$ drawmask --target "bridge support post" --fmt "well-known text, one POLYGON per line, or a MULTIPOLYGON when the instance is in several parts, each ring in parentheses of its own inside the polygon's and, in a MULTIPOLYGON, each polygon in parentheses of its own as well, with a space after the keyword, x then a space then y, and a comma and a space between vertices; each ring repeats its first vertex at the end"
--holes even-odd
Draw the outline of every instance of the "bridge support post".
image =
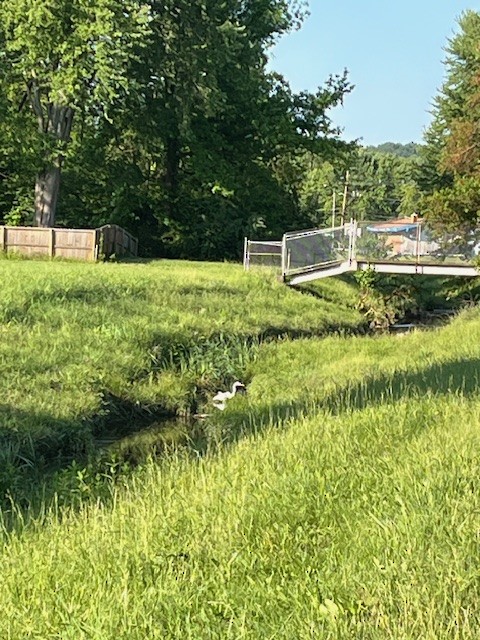
POLYGON ((355 249, 357 229, 357 225, 356 221, 351 218, 349 226, 349 241, 348 260, 350 264, 353 264, 356 258, 355 253, 355 249))
POLYGON ((287 247, 286 236, 284 233, 282 240, 282 250, 281 254, 282 272, 282 278, 284 282, 286 280, 287 266, 287 247))

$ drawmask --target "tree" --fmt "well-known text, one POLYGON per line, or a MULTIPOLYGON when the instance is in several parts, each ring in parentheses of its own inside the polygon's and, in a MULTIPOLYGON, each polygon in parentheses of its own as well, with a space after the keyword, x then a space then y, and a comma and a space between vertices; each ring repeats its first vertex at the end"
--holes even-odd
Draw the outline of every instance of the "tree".
POLYGON ((299 190, 305 168, 303 157, 333 159, 344 147, 328 113, 351 88, 345 74, 331 78, 315 92, 295 94, 281 76, 267 72, 268 48, 283 33, 294 28, 302 18, 303 2, 283 0, 131 0, 122 3, 112 0, 48 0, 41 5, 30 0, 8 0, 1 5, 0 52, 0 83, 8 97, 8 136, 4 139, 0 131, 0 172, 4 164, 8 180, 0 181, 0 211, 8 217, 20 188, 24 190, 37 172, 37 220, 51 225, 57 196, 56 224, 94 226, 108 222, 120 223, 139 237, 147 254, 201 258, 238 257, 244 234, 274 238, 304 222, 299 190), (25 144, 21 154, 10 151, 24 132, 25 144), (32 22, 24 18, 24 10, 31 8, 32 22), (29 166, 29 175, 19 170, 22 162, 29 166), (24 59, 17 54, 23 46, 29 53, 24 59), (62 170, 62 191, 57 193, 62 170))
POLYGON ((346 218, 353 217, 359 220, 382 220, 411 214, 418 210, 420 193, 415 180, 415 175, 418 158, 414 155, 406 157, 388 152, 379 152, 371 148, 345 147, 341 153, 337 153, 335 159, 328 162, 314 161, 305 175, 300 192, 302 206, 313 226, 320 226, 331 223, 333 208, 333 194, 335 194, 335 220, 339 222, 344 206, 346 218), (348 169, 348 185, 346 175, 348 169))
POLYGON ((42 148, 42 163, 37 176, 35 188, 35 222, 41 226, 53 226, 59 192, 61 168, 66 154, 75 115, 82 117, 90 111, 97 119, 109 117, 109 108, 131 89, 127 72, 130 61, 146 32, 148 15, 144 6, 134 0, 46 0, 40 3, 29 0, 3 0, 0 9, 0 58, 3 64, 1 83, 11 101, 10 110, 30 108, 37 125, 39 144, 42 148))
POLYGON ((479 205, 477 193, 480 189, 480 49, 478 45, 480 41, 480 13, 476 11, 465 11, 458 22, 459 29, 456 35, 448 42, 446 63, 446 79, 440 92, 435 101, 433 122, 426 134, 426 144, 420 182, 427 195, 423 201, 423 206, 428 216, 447 223, 476 222, 479 216, 479 205))
POLYGON ((371 146, 367 147, 367 151, 377 152, 394 155, 400 157, 406 158, 417 157, 422 146, 413 142, 405 144, 391 142, 387 142, 376 146, 371 146))
POLYGON ((298 9, 278 0, 223 1, 213 0, 207 6, 189 2, 170 28, 164 2, 155 6, 154 29, 157 34, 155 47, 145 50, 146 63, 139 70, 143 81, 146 108, 136 129, 149 128, 144 140, 148 146, 155 131, 159 149, 158 165, 163 191, 157 211, 160 222, 160 235, 165 254, 198 257, 237 256, 245 234, 279 236, 297 219, 298 203, 294 185, 284 179, 280 167, 308 145, 317 153, 326 152, 337 134, 328 118, 328 108, 340 101, 349 86, 345 76, 331 80, 315 94, 294 94, 282 77, 266 71, 268 47, 278 35, 293 27, 300 15, 298 9), (165 29, 170 34, 168 56, 164 49, 165 29))
POLYGON ((435 118, 436 124, 440 126, 442 151, 440 159, 440 168, 457 175, 469 175, 478 174, 480 170, 480 52, 478 45, 480 38, 480 13, 473 11, 466 11, 459 20, 460 31, 450 42, 447 50, 448 56, 446 61, 447 77, 437 101, 435 118))

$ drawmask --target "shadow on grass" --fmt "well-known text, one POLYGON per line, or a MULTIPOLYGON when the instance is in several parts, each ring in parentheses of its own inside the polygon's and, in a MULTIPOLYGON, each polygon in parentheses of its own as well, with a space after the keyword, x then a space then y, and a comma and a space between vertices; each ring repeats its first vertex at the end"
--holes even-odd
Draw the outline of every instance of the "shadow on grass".
POLYGON ((252 432, 260 432, 270 424, 279 424, 289 419, 313 414, 318 411, 325 411, 338 415, 346 411, 355 411, 384 403, 391 403, 411 397, 417 397, 428 394, 439 395, 455 394, 469 396, 478 392, 480 388, 480 358, 458 360, 440 364, 434 364, 422 370, 413 372, 403 371, 366 378, 359 383, 347 384, 328 394, 322 398, 320 391, 317 399, 300 399, 289 402, 254 407, 254 413, 243 412, 240 405, 218 418, 216 437, 224 444, 231 443, 252 432))
MULTIPOLYGON (((94 476, 101 475, 107 466, 111 471, 125 462, 117 456, 111 456, 102 449, 100 442, 114 443, 128 436, 134 438, 135 434, 152 426, 156 427, 157 441, 161 440, 164 422, 171 431, 172 415, 160 407, 140 407, 130 401, 106 394, 103 400, 101 411, 97 414, 76 419, 61 419, 44 412, 27 412, 8 405, 0 405, 0 508, 8 510, 14 503, 16 509, 43 508, 39 501, 50 500, 58 490, 62 492, 62 502, 69 503, 69 492, 78 485, 76 475, 82 467, 90 467, 94 476)), ((78 502, 78 496, 73 496, 74 502, 78 502)))
MULTIPOLYGON (((259 433, 272 424, 281 425, 285 420, 325 411, 338 415, 346 411, 362 410, 367 407, 424 395, 428 393, 442 395, 452 393, 467 396, 478 393, 480 386, 480 357, 432 365, 420 371, 403 371, 367 378, 359 383, 345 385, 322 397, 319 389, 318 399, 299 399, 295 401, 249 407, 240 401, 236 402, 224 413, 218 412, 205 421, 191 424, 169 422, 166 430, 160 421, 157 428, 146 432, 145 440, 126 439, 124 446, 113 453, 100 454, 95 449, 93 418, 73 422, 55 420, 52 416, 37 414, 28 416, 16 409, 0 405, 0 424, 7 425, 0 433, 0 489, 7 498, 4 502, 4 528, 10 529, 48 509, 49 505, 56 504, 78 507, 87 500, 100 500, 109 504, 112 488, 119 477, 125 479, 132 468, 153 454, 161 457, 180 448, 194 457, 221 450, 253 432, 259 433), (58 431, 53 442, 47 435, 34 440, 18 435, 6 434, 7 428, 14 420, 54 426, 58 431), (34 454, 34 463, 28 456, 34 454)), ((104 417, 103 427, 97 429, 97 433, 107 433, 108 420, 104 417)), ((146 427, 146 416, 136 424, 139 429, 146 427)), ((132 407, 124 407, 124 411, 131 411, 135 415, 132 407)))

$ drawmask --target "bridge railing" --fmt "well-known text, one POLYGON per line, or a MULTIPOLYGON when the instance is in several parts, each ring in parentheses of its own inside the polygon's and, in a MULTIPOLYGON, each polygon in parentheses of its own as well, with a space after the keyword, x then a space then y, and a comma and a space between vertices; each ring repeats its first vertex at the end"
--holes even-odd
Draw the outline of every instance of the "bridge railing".
POLYGON ((454 230, 448 229, 444 226, 428 224, 424 222, 400 223, 390 222, 380 223, 356 222, 354 259, 358 261, 379 262, 398 262, 442 264, 450 265, 470 263, 480 254, 480 230, 470 225, 465 225, 454 230))
POLYGON ((325 229, 316 229, 286 233, 283 239, 282 271, 285 276, 342 263, 351 259, 352 255, 352 235, 350 225, 325 229))
POLYGON ((454 230, 438 225, 428 224, 422 221, 399 220, 382 222, 359 222, 353 221, 341 227, 318 229, 286 233, 281 244, 282 273, 285 278, 316 271, 329 270, 339 272, 357 268, 357 263, 389 263, 411 265, 473 266, 473 261, 480 256, 480 228, 465 225, 454 230))
POLYGON ((245 271, 249 269, 253 266, 262 266, 271 267, 280 270, 282 263, 282 241, 256 241, 245 238, 244 249, 244 257, 243 262, 245 271))

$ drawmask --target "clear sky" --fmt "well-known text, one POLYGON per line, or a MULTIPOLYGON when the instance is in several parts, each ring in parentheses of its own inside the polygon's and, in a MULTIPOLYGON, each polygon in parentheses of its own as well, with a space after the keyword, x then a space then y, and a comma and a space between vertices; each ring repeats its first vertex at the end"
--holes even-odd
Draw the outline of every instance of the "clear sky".
POLYGON ((465 9, 480 10, 480 0, 310 0, 310 14, 299 31, 284 36, 271 52, 270 68, 283 74, 295 90, 314 90, 331 74, 341 73, 344 68, 348 69, 350 82, 355 85, 354 91, 345 97, 344 107, 332 111, 333 123, 344 128, 344 139, 362 138, 362 144, 375 145, 388 141, 404 143, 421 142, 424 129, 429 123, 432 100, 442 84, 445 70, 443 63, 447 42, 457 29, 457 19, 465 9))

